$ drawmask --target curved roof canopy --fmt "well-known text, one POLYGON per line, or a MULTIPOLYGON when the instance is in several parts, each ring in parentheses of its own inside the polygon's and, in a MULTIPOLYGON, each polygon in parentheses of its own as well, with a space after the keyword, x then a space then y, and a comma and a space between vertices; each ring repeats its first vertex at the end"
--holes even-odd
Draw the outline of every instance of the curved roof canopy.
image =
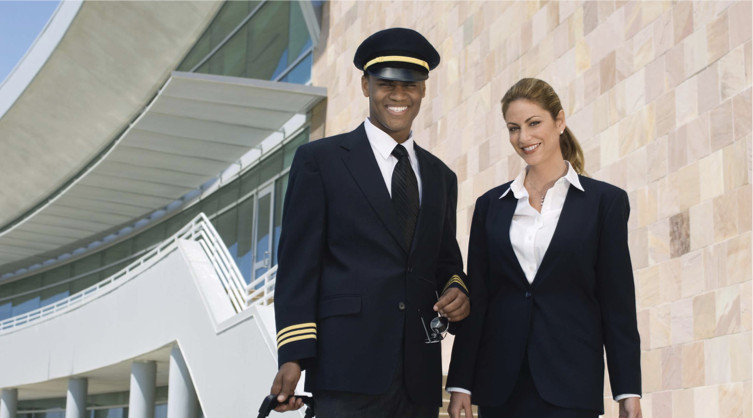
MULTIPOLYGON (((171 203, 218 174, 267 137, 276 132, 295 114, 305 113, 327 94, 323 88, 259 80, 176 72, 171 73, 216 11, 217 4, 205 2, 85 2, 41 69, 0 120, 0 273, 46 261, 53 252, 117 227, 171 203)), ((0 86, 0 113, 4 91, 5 85, 0 86)))

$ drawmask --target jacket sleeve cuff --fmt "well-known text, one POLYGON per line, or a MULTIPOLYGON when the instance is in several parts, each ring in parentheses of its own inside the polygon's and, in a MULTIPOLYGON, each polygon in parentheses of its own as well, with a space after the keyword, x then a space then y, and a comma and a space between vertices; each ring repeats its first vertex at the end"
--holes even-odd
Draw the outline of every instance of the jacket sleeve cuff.
POLYGON ((614 399, 615 401, 619 402, 620 400, 628 398, 633 397, 641 398, 641 396, 637 394, 620 394, 622 395, 615 396, 614 399))
MULTIPOLYGON (((284 328, 279 331, 277 335, 277 340, 278 362, 280 366, 287 362, 300 360, 315 357, 316 353, 317 331, 316 323, 311 322, 293 325, 284 328)), ((306 363, 301 363, 302 367, 306 363)))
POLYGON ((446 290, 450 288, 455 287, 459 289, 465 293, 469 298, 470 296, 467 286, 462 278, 458 275, 453 275, 447 282, 443 288, 441 293, 443 294, 446 290))

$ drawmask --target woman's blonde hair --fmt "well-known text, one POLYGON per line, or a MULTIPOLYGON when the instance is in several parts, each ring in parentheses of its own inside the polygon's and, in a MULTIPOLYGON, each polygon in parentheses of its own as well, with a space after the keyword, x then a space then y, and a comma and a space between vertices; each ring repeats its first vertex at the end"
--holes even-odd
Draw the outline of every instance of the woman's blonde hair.
MULTIPOLYGON (((560 111, 563 110, 560 99, 554 90, 549 84, 542 80, 533 78, 523 78, 516 83, 506 92, 501 101, 502 105, 502 113, 505 115, 510 104, 514 101, 520 99, 525 99, 537 104, 550 113, 553 119, 556 119, 560 111)), ((564 131, 560 136, 560 145, 563 158, 569 162, 577 173, 586 175, 584 155, 581 146, 572 132, 566 127, 564 131)))

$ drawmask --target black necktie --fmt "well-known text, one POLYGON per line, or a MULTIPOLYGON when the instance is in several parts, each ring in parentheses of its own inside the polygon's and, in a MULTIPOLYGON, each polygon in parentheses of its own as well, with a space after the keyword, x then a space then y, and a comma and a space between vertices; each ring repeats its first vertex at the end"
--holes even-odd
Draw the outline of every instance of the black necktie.
POLYGON ((399 144, 392 150, 392 155, 396 157, 398 161, 393 172, 391 186, 392 200, 397 216, 398 223, 403 234, 403 238, 406 248, 410 249, 419 211, 419 203, 418 182, 410 162, 410 158, 407 151, 403 145, 399 144))

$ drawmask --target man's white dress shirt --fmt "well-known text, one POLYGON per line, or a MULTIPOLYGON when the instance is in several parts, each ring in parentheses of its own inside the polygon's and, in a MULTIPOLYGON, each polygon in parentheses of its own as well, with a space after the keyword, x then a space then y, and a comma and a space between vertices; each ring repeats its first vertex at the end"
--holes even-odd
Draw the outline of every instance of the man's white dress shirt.
MULTIPOLYGON (((378 165, 390 195, 391 197, 391 189, 392 175, 395 167, 398 161, 396 157, 392 156, 392 152, 398 143, 393 138, 383 131, 372 124, 367 116, 364 123, 366 134, 378 165)), ((419 203, 422 197, 422 185, 419 167, 414 145, 412 130, 408 139, 402 144, 406 149, 410 158, 410 162, 417 179, 419 196, 419 203)))

